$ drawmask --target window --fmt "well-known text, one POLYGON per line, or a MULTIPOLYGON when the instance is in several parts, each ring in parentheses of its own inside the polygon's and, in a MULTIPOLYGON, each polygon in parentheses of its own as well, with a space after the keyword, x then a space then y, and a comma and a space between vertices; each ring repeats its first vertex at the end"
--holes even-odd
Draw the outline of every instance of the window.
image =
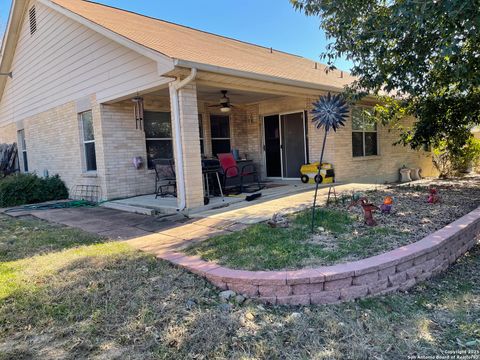
POLYGON ((32 6, 29 11, 29 16, 30 30, 30 34, 32 35, 36 32, 37 28, 36 13, 36 11, 35 6, 32 6))
POLYGON ((144 125, 146 140, 147 159, 148 169, 154 169, 154 159, 173 159, 172 131, 171 126, 171 117, 170 112, 154 112, 144 111, 144 125))
POLYGON ((82 130, 85 165, 85 171, 95 171, 97 170, 94 133, 93 122, 92 111, 87 111, 79 114, 80 118, 82 130))
POLYGON ((19 145, 19 150, 21 154, 21 160, 23 165, 23 169, 24 173, 29 171, 28 166, 28 161, 26 144, 25 135, 25 131, 23 130, 19 130, 18 133, 19 145))
POLYGON ((367 116, 363 113, 364 109, 356 107, 352 109, 352 145, 353 157, 373 156, 378 155, 378 142, 377 123, 367 118, 367 116))
POLYGON ((201 155, 204 155, 204 137, 203 122, 203 118, 202 114, 199 114, 198 117, 199 125, 199 129, 200 145, 201 155))
POLYGON ((212 154, 215 156, 220 153, 227 153, 231 151, 230 136, 230 125, 229 116, 221 115, 211 115, 210 118, 211 134, 212 154))

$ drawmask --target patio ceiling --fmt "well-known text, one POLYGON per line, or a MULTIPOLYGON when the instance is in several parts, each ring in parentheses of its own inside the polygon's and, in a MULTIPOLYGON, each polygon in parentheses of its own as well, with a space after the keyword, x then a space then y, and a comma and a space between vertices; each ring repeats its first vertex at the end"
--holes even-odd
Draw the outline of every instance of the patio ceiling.
MULTIPOLYGON (((198 100, 214 104, 218 103, 222 95, 221 90, 228 90, 228 96, 233 104, 248 104, 279 97, 279 95, 249 91, 226 87, 209 86, 202 84, 197 84, 197 92, 198 100)), ((168 89, 163 89, 150 93, 150 95, 157 96, 168 97, 169 93, 168 89)))

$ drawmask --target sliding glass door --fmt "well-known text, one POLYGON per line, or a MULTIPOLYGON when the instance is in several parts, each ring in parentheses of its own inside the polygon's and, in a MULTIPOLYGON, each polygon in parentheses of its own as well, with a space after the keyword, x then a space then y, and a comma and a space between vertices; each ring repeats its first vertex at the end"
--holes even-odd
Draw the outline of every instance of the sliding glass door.
POLYGON ((278 178, 300 178, 300 168, 306 161, 306 131, 303 111, 294 113, 265 116, 263 125, 264 129, 264 152, 267 177, 278 178))

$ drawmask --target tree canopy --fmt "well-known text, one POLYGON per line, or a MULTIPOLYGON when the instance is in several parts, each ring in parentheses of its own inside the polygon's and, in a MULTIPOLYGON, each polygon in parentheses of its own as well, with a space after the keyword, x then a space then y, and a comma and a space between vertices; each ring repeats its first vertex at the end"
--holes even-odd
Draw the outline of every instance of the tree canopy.
POLYGON ((347 93, 359 97, 369 94, 395 94, 396 101, 387 100, 377 109, 383 120, 395 119, 402 115, 415 115, 418 121, 412 130, 403 132, 402 140, 416 147, 426 144, 434 144, 445 138, 451 139, 452 146, 462 146, 468 138, 471 126, 480 123, 480 0, 291 0, 293 6, 309 15, 319 16, 321 26, 332 41, 323 55, 330 66, 337 57, 345 57, 353 62, 352 74, 359 79, 347 89, 347 93))

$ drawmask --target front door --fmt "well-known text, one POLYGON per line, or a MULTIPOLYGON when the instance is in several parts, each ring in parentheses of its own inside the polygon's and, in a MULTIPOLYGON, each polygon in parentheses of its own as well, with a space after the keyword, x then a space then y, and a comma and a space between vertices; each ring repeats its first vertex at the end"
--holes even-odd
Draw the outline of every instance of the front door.
POLYGON ((264 116, 264 147, 266 170, 267 177, 286 178, 296 178, 300 177, 300 167, 305 163, 306 159, 305 125, 303 112, 286 114, 264 116))

